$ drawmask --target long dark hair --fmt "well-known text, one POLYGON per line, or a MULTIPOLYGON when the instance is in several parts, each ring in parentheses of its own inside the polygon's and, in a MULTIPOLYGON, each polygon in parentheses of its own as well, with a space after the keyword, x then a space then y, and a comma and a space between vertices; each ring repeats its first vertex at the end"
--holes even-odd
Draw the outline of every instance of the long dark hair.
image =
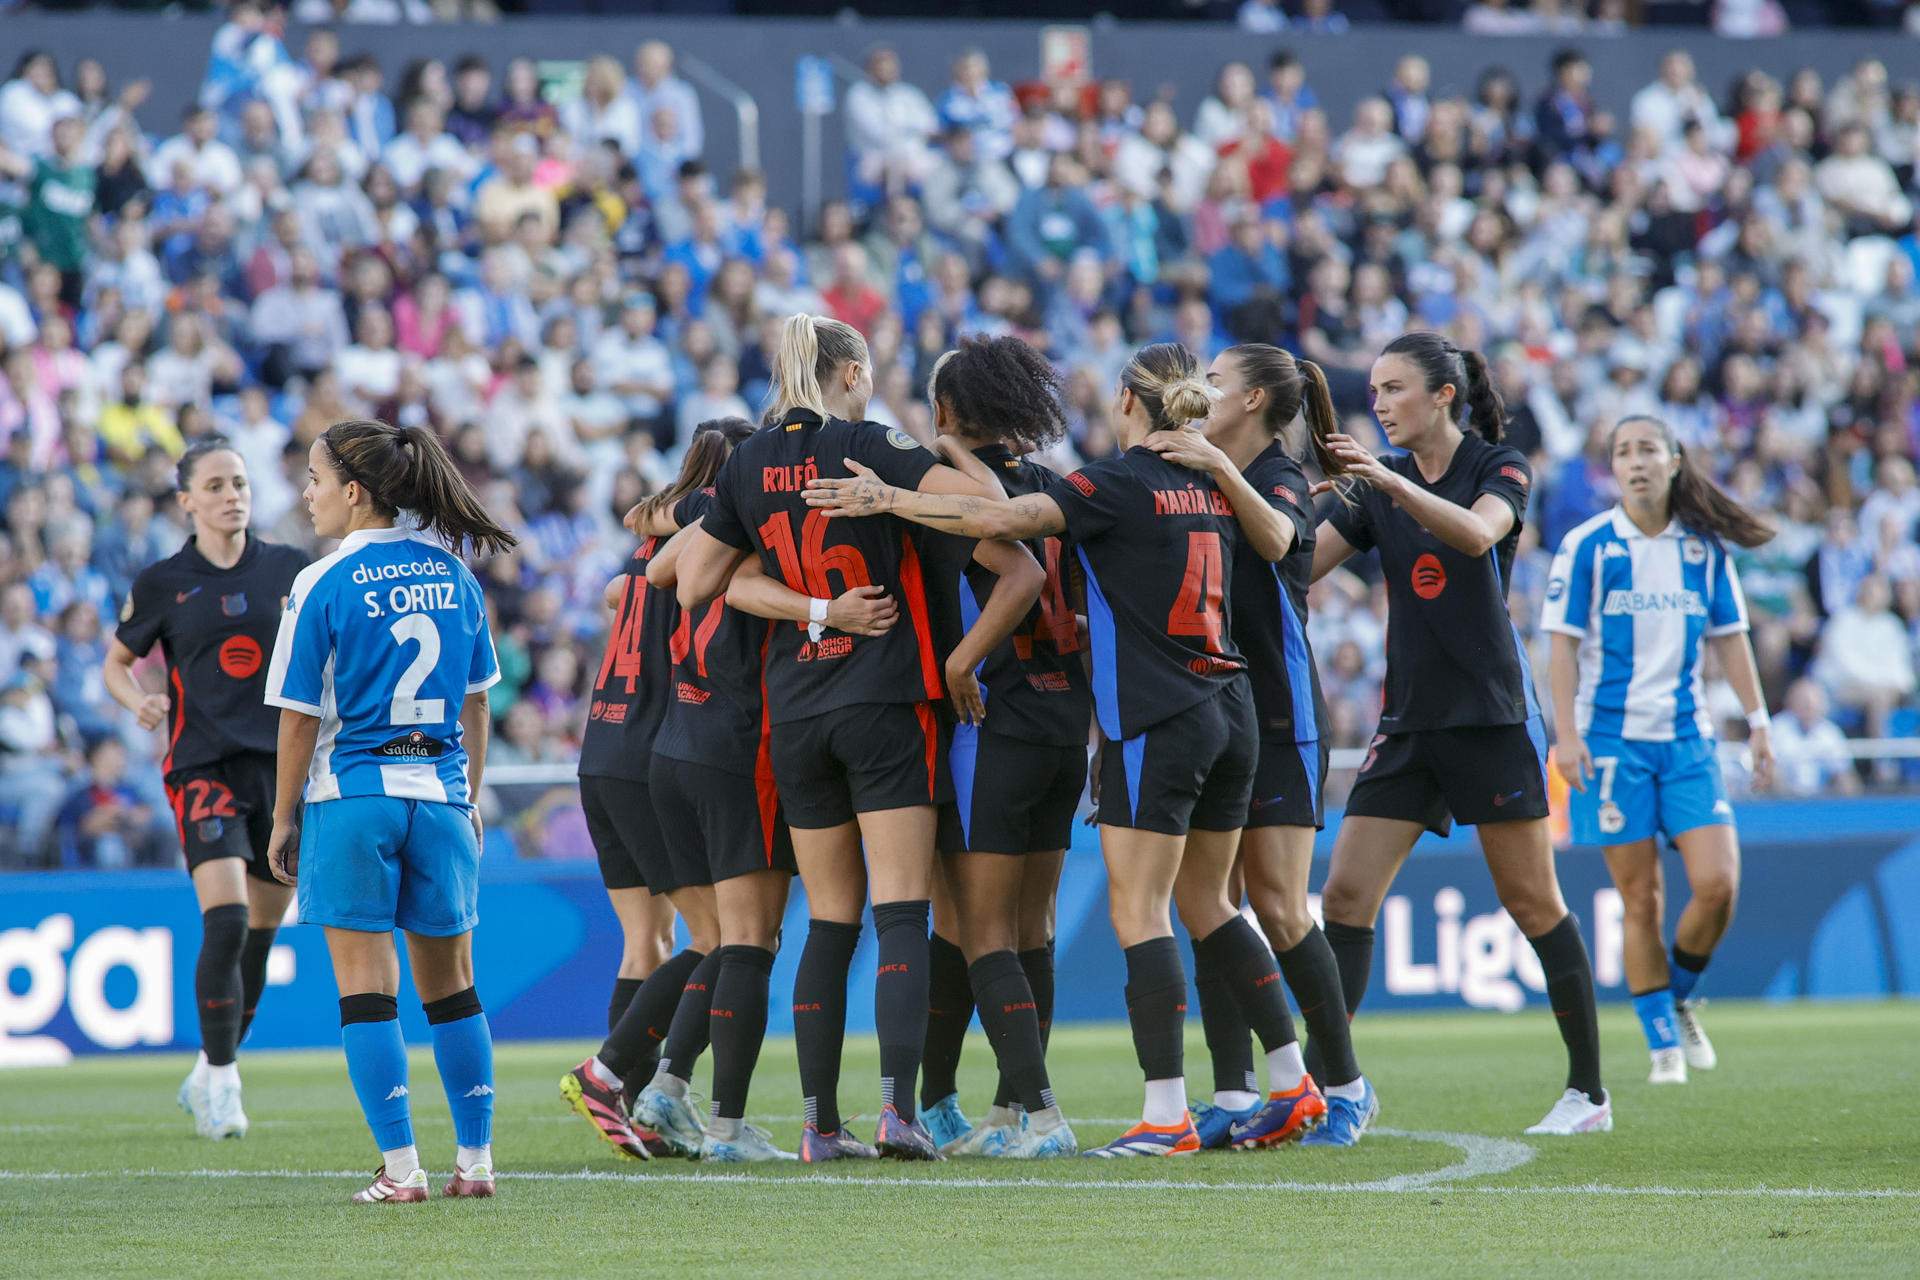
POLYGON ((320 436, 341 476, 366 488, 376 513, 392 520, 402 509, 417 515, 423 528, 430 530, 458 554, 469 544, 478 550, 495 555, 517 546, 518 539, 489 516, 437 436, 430 429, 397 427, 377 420, 354 420, 332 425, 320 436))
POLYGON ((1029 451, 1046 447, 1061 438, 1067 429, 1058 374, 1051 362, 1024 341, 1010 336, 965 338, 936 361, 928 382, 929 401, 944 404, 970 434, 1012 442, 1029 451))
POLYGON ((1383 348, 1382 355, 1401 355, 1420 367, 1429 393, 1452 384, 1456 392, 1449 409, 1451 420, 1458 426, 1470 410, 1469 425, 1491 443, 1502 440, 1507 415, 1502 398, 1493 384, 1485 358, 1477 351, 1461 349, 1436 332, 1415 331, 1401 335, 1383 348))
POLYGON ((1200 375, 1196 359, 1188 349, 1177 343, 1156 343, 1141 348, 1121 373, 1121 381, 1143 404, 1155 430, 1179 428, 1189 421, 1205 418, 1211 411, 1213 393, 1200 375))
POLYGON ((1774 537, 1775 528, 1719 488, 1696 463, 1665 421, 1651 415, 1637 414, 1620 418, 1607 437, 1610 456, 1619 431, 1628 424, 1643 423, 1658 429, 1667 449, 1679 463, 1669 485, 1668 500, 1671 517, 1693 532, 1748 548, 1760 546, 1774 537))
POLYGON ((1330 479, 1346 474, 1346 467, 1328 448, 1325 438, 1340 431, 1324 371, 1314 362, 1297 357, 1282 348, 1263 343, 1245 343, 1230 348, 1227 353, 1235 358, 1240 372, 1247 385, 1264 391, 1263 424, 1277 437, 1295 417, 1304 414, 1308 429, 1308 441, 1323 475, 1330 479))
POLYGON ((700 422, 684 455, 680 473, 666 489, 643 500, 640 505, 640 516, 643 520, 660 511, 669 511, 686 495, 711 485, 735 446, 753 434, 756 429, 753 424, 736 415, 700 422))

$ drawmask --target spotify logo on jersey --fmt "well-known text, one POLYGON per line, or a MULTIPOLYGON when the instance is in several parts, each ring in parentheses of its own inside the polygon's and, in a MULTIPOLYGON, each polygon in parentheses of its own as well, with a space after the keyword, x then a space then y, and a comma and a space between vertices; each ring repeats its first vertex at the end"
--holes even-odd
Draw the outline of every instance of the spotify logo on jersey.
POLYGON ((1412 566, 1411 580, 1414 593, 1425 601, 1437 598, 1445 589, 1447 582, 1445 570, 1438 557, 1431 553, 1425 553, 1418 557, 1412 566))
POLYGON ((260 646, 252 637, 245 635, 235 635, 222 644, 218 652, 218 659, 221 670, 230 677, 236 679, 248 679, 258 672, 262 663, 262 651, 260 646))

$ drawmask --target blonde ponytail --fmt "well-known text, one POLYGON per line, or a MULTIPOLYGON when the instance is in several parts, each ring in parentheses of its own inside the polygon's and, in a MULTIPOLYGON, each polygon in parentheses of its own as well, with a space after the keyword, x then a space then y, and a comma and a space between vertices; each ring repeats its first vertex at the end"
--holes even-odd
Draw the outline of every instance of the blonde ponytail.
POLYGON ((850 326, 834 319, 798 313, 785 319, 773 366, 773 376, 767 399, 769 415, 777 420, 795 409, 805 409, 823 418, 829 416, 823 384, 838 367, 849 362, 868 363, 870 359, 864 338, 850 326))

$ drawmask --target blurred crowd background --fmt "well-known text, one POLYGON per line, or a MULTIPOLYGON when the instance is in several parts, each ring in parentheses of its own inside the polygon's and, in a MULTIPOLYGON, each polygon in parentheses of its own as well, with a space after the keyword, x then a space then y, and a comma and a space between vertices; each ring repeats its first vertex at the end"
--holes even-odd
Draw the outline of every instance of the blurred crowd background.
MULTIPOLYGON (((1777 523, 1775 540, 1739 556, 1789 794, 1894 788, 1915 781, 1911 763, 1852 759, 1845 739, 1913 736, 1919 615, 1920 245, 1915 219, 1920 90, 1912 57, 1706 86, 1682 51, 1621 100, 1599 100, 1576 47, 1553 54, 1538 96, 1501 68, 1455 86, 1415 53, 1382 67, 1378 93, 1338 120, 1319 107, 1313 67, 1285 50, 1221 66, 1213 93, 1187 114, 1155 87, 1117 80, 1007 83, 983 54, 957 48, 947 82, 909 83, 884 44, 864 51, 864 77, 836 103, 847 140, 846 192, 801 226, 794 197, 707 145, 700 99, 658 40, 572 65, 422 58, 392 77, 370 53, 380 28, 340 24, 285 36, 282 9, 236 3, 214 37, 197 102, 180 119, 153 119, 143 82, 115 83, 87 56, 23 50, 0 95, 0 867, 166 865, 177 857, 156 764, 162 746, 109 699, 98 670, 132 576, 183 543, 172 462, 191 439, 224 433, 248 461, 259 533, 319 553, 299 501, 308 444, 332 421, 365 414, 438 430, 491 507, 525 537, 519 553, 482 565, 503 669, 493 763, 563 765, 573 758, 606 626, 600 591, 631 545, 618 516, 669 478, 696 423, 758 412, 780 318, 799 310, 835 315, 866 333, 877 365, 871 417, 928 438, 925 378, 961 333, 1014 333, 1049 354, 1064 374, 1072 434, 1045 459, 1063 470, 1113 450, 1107 412, 1119 370, 1136 344, 1174 338, 1206 360, 1236 341, 1275 341, 1325 366, 1353 433, 1379 443, 1364 397, 1371 356, 1402 330, 1429 327, 1489 354, 1537 483, 1512 589, 1513 617, 1532 642, 1549 555, 1565 531, 1614 499, 1604 436, 1622 413, 1657 413, 1733 493, 1777 523)), ((1383 666, 1384 597, 1363 560, 1314 588, 1311 629, 1340 749, 1366 743, 1383 666)), ((428 7, 349 0, 335 17, 425 19, 428 7)), ((1733 741, 1745 736, 1737 701, 1717 679, 1712 690, 1733 741)))

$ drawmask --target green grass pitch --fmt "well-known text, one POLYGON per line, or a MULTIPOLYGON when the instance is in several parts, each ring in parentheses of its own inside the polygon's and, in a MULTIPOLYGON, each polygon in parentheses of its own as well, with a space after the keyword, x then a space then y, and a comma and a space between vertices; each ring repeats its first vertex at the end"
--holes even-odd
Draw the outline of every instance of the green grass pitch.
MULTIPOLYGON (((710 1170, 681 1161, 621 1162, 563 1107, 555 1082, 590 1046, 566 1043, 504 1045, 498 1054, 497 1199, 358 1208, 344 1202, 377 1160, 334 1051, 243 1056, 251 1135, 219 1145, 196 1138, 172 1101, 185 1058, 138 1055, 0 1075, 0 1273, 8 1276, 453 1275, 1053 1276, 1492 1275, 1913 1275, 1920 1228, 1920 1002, 1825 1005, 1712 1005, 1704 1015, 1723 1065, 1683 1088, 1650 1088, 1637 1023, 1621 1008, 1601 1020, 1617 1117, 1614 1133, 1569 1139, 1521 1139, 1558 1093, 1562 1054, 1545 1013, 1362 1017, 1357 1047, 1383 1098, 1382 1130, 1353 1151, 1299 1150, 1134 1162, 879 1164, 710 1170)), ((1139 1081, 1124 1027, 1067 1027, 1053 1039, 1053 1079, 1084 1146, 1111 1138, 1139 1105, 1139 1081)), ((799 1112, 791 1042, 772 1041, 764 1054, 751 1109, 791 1147, 799 1112)), ((453 1136, 428 1053, 412 1062, 418 1140, 437 1186, 448 1170, 453 1136)), ((874 1112, 876 1056, 870 1039, 849 1042, 843 1106, 874 1112)), ((963 1068, 962 1095, 976 1113, 991 1089, 989 1049, 976 1033, 963 1068)), ((1188 1070, 1204 1082, 1207 1061, 1192 1019, 1188 1070)))

